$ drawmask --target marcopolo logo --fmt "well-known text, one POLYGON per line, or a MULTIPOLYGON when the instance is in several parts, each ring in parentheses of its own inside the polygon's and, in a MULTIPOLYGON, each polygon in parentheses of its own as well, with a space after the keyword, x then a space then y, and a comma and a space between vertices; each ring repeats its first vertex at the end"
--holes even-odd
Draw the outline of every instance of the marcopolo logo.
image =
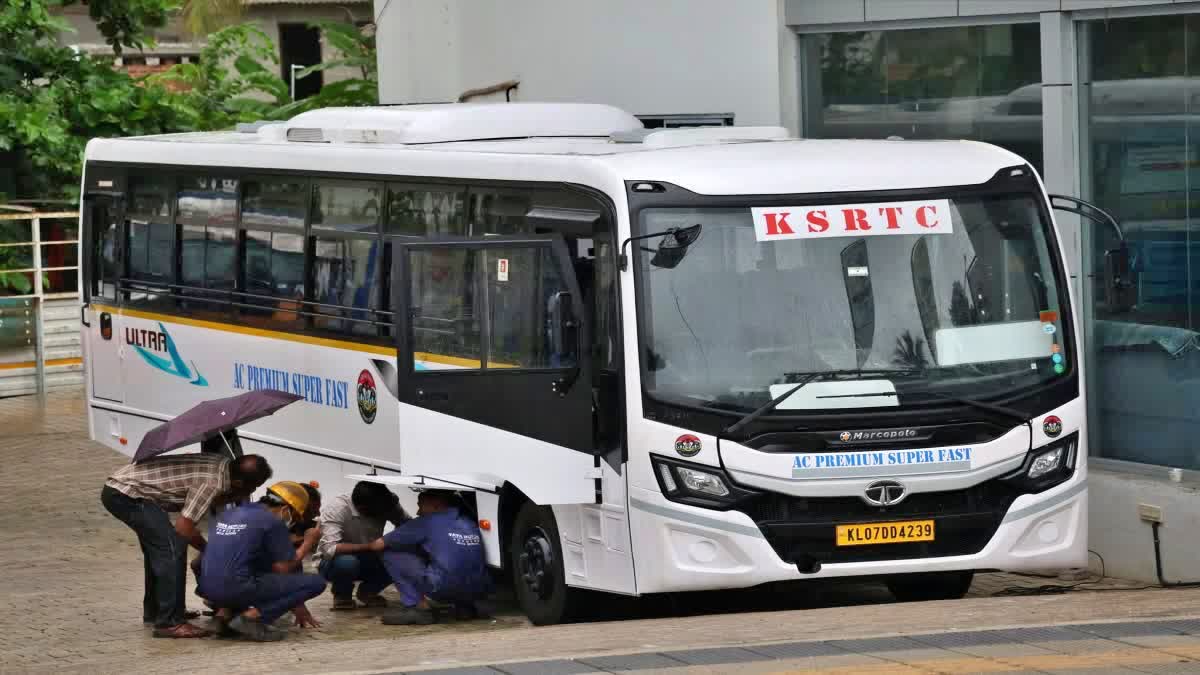
POLYGON ((193 360, 185 363, 173 339, 163 324, 159 322, 157 331, 126 327, 125 335, 126 341, 151 367, 166 373, 189 381, 189 383, 198 386, 208 386, 208 382, 199 372, 193 360), (166 354, 165 358, 153 352, 166 354))
POLYGON ((870 431, 843 431, 838 436, 838 440, 842 443, 855 443, 902 440, 915 439, 918 435, 917 429, 903 429, 876 430, 870 431))
POLYGON ((370 424, 375 420, 377 412, 377 391, 373 376, 364 368, 358 377, 357 384, 357 402, 360 415, 365 423, 370 424))

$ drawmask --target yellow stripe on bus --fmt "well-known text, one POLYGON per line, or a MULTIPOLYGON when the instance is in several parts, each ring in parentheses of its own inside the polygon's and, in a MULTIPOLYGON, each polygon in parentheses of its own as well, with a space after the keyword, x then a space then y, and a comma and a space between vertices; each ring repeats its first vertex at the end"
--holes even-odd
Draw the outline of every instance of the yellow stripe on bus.
MULTIPOLYGON (((92 305, 96 310, 118 315, 203 328, 238 334, 278 339, 307 344, 330 347, 395 357, 395 348, 299 334, 249 327, 123 308, 116 308, 98 303, 92 305)), ((480 360, 444 355, 419 352, 413 354, 416 360, 477 369, 481 367, 480 360)), ((493 362, 488 364, 488 368, 501 369, 519 368, 519 365, 493 362)))
MULTIPOLYGON (((82 357, 68 357, 66 358, 50 359, 45 362, 46 367, 56 366, 77 365, 82 363, 82 357)), ((6 370, 26 368, 32 368, 36 366, 36 361, 26 361, 14 363, 0 363, 0 370, 6 370)))
POLYGON ((395 348, 299 334, 226 324, 217 322, 122 308, 115 308, 101 304, 94 304, 95 309, 118 315, 203 328, 238 334, 279 339, 306 344, 330 347, 389 356, 395 356, 395 348))

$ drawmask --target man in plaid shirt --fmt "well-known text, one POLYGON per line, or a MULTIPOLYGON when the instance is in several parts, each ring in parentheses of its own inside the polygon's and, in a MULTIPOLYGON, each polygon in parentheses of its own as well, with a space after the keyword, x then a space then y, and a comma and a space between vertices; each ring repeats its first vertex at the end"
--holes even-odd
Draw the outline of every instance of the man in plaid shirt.
POLYGON ((203 552, 206 543, 195 526, 214 506, 246 499, 270 478, 272 471, 266 460, 259 455, 248 455, 236 460, 207 453, 157 457, 122 467, 108 479, 102 491, 101 500, 106 509, 136 532, 143 552, 145 571, 144 622, 154 624, 154 637, 181 638, 205 637, 207 632, 187 622, 185 615, 186 556, 188 543, 203 552), (167 512, 180 512, 175 524, 171 524, 167 512))

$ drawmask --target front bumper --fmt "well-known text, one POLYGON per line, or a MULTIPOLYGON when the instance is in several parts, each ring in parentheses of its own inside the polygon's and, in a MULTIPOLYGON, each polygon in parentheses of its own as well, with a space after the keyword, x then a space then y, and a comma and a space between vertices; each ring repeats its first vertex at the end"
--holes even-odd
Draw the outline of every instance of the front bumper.
MULTIPOLYGON (((833 523, 818 512, 795 518, 796 500, 779 495, 745 511, 714 511, 670 502, 660 492, 636 488, 631 489, 631 522, 635 550, 651 550, 636 556, 639 593, 648 593, 747 587, 770 582, 820 578, 986 569, 1010 571, 1085 566, 1087 559, 1087 506, 1086 473, 1079 470, 1069 482, 1038 494, 1010 495, 965 491, 961 499, 978 501, 959 505, 957 514, 938 516, 938 539, 928 544, 891 544, 839 550, 832 545, 833 523), (801 566, 811 569, 805 556, 825 556, 818 572, 801 573, 801 566)), ((954 510, 934 499, 914 499, 910 512, 889 514, 862 520, 854 513, 843 513, 838 522, 875 522, 919 518, 941 507, 945 515, 954 510)))

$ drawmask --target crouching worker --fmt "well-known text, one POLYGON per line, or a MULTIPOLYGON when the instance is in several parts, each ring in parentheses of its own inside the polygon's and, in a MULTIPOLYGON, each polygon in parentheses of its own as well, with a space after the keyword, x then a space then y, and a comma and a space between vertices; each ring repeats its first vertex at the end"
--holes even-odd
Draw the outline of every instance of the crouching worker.
POLYGON ((491 582, 478 526, 473 518, 460 512, 454 494, 442 491, 422 491, 418 499, 418 517, 369 544, 371 550, 380 552, 384 565, 400 594, 402 606, 385 613, 381 622, 390 625, 427 625, 433 623, 434 618, 430 601, 453 604, 459 617, 475 617, 476 602, 491 592, 491 582))
MULTIPOLYGON (((300 570, 306 550, 296 551, 289 537, 289 526, 302 517, 307 508, 308 496, 302 485, 285 480, 271 486, 258 503, 246 504, 218 513, 212 526, 208 545, 203 558, 196 592, 219 608, 218 619, 234 632, 256 641, 271 641, 283 639, 285 632, 270 625, 290 610, 294 610, 299 624, 311 623, 311 616, 303 604, 324 592, 326 583, 320 576, 294 573, 300 570)), ((304 549, 316 544, 311 537, 304 549)))

